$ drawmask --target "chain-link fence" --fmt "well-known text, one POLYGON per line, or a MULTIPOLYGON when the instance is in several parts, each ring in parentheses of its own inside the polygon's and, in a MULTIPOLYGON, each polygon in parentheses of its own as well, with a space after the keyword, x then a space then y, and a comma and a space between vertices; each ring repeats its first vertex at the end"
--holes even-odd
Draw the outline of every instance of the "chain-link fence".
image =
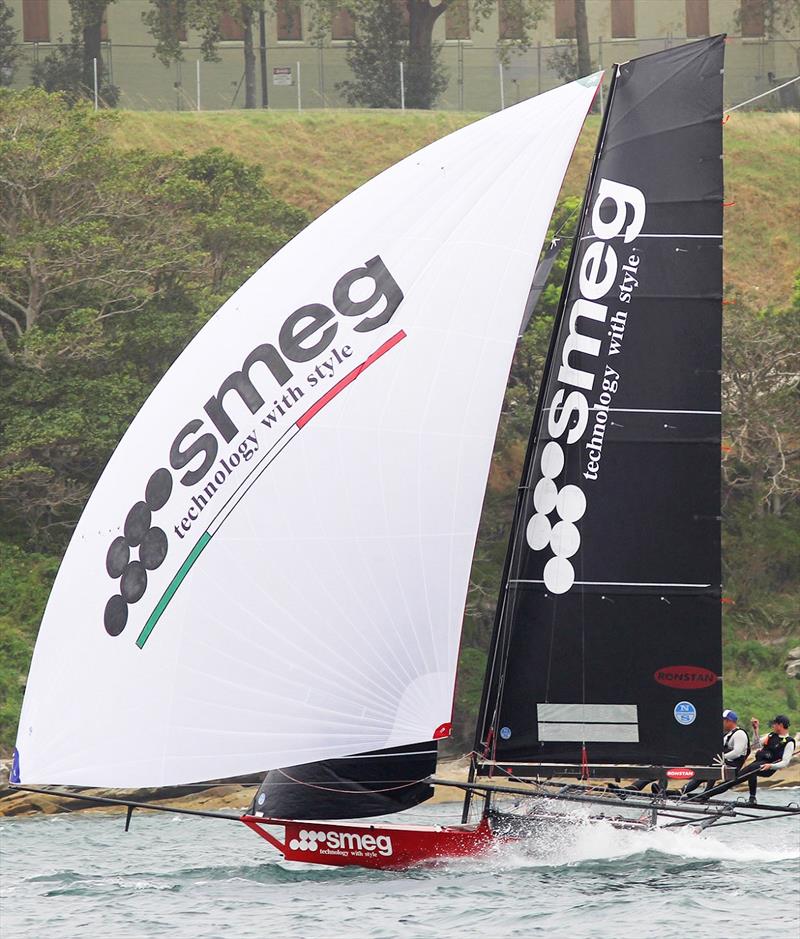
MULTIPOLYGON (((222 110, 245 106, 244 60, 242 43, 222 43, 218 62, 201 62, 199 48, 184 47, 184 61, 165 67, 154 56, 152 46, 105 42, 101 50, 109 81, 120 89, 119 107, 138 110, 222 110)), ((535 44, 525 53, 513 54, 505 65, 499 62, 496 46, 480 47, 468 42, 446 42, 440 51, 449 82, 436 104, 437 109, 490 112, 563 84, 574 56, 574 47, 567 43, 552 45, 535 44)), ((265 90, 270 109, 310 109, 347 107, 340 83, 351 77, 346 45, 281 44, 266 47, 266 68, 262 67, 260 49, 256 48, 256 101, 260 108, 265 90)), ((800 40, 732 38, 726 52, 725 105, 732 106, 774 88, 800 73, 800 40)), ((684 37, 671 35, 654 39, 602 40, 591 43, 591 58, 596 67, 604 67, 689 41, 684 37)), ((25 87, 32 82, 33 66, 49 54, 54 46, 44 43, 24 43, 13 86, 25 87)), ((800 82, 759 100, 754 106, 774 110, 800 110, 800 82)), ((401 73, 397 70, 398 98, 400 102, 401 73)))

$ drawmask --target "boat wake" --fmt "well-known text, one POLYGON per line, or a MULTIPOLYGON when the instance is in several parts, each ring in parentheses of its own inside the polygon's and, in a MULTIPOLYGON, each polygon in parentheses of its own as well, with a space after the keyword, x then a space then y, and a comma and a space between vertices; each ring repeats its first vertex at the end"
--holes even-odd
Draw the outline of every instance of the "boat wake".
POLYGON ((800 860, 800 850, 793 844, 773 845, 769 847, 754 845, 741 838, 724 840, 718 834, 685 828, 677 830, 658 829, 632 830, 616 828, 606 821, 589 819, 577 814, 564 826, 549 826, 519 845, 501 847, 495 852, 494 863, 501 867, 522 865, 539 867, 580 865, 589 862, 618 861, 650 854, 689 860, 766 864, 800 860))

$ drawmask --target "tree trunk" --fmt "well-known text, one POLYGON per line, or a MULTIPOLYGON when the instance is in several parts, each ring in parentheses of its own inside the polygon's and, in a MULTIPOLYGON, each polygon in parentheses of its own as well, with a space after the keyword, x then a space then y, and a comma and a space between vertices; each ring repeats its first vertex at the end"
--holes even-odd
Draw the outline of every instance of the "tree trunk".
POLYGON ((577 54, 577 78, 584 77, 592 73, 592 66, 589 42, 587 13, 586 8, 586 0, 575 0, 575 19, 577 54))
POLYGON ((252 109, 257 108, 256 97, 256 61, 253 37, 253 10, 248 2, 242 2, 241 7, 241 14, 244 33, 243 45, 244 49, 245 81, 245 108, 252 109))
POLYGON ((259 51, 261 90, 261 104, 262 108, 268 108, 267 51, 266 15, 262 4, 262 6, 259 11, 259 38, 260 42, 259 51))
POLYGON ((410 108, 430 109, 433 104, 432 82, 433 62, 433 46, 432 35, 435 22, 445 9, 445 4, 430 5, 429 0, 407 0, 407 5, 409 20, 409 50, 406 79, 406 103, 410 108))
POLYGON ((82 33, 83 37, 83 82, 91 96, 94 92, 94 60, 97 59, 97 76, 98 90, 101 84, 102 68, 101 43, 102 10, 97 20, 93 22, 88 22, 84 24, 82 33))

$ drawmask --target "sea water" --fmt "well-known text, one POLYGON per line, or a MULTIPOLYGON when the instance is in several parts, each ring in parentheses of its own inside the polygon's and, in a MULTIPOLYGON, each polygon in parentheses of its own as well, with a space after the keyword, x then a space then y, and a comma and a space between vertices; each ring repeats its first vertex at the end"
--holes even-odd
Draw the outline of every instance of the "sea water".
MULTIPOLYGON (((134 814, 129 834, 120 815, 70 815, 0 820, 1 877, 0 934, 4 939, 134 939, 167 936, 175 939, 357 937, 376 939, 464 936, 618 939, 759 936, 795 937, 800 929, 800 820, 794 818, 716 828, 698 834, 690 830, 621 831, 601 822, 588 824, 578 811, 570 824, 553 826, 524 848, 502 848, 483 858, 458 861, 401 872, 327 868, 283 862, 268 844, 239 823, 181 816, 134 814)), ((409 824, 455 819, 456 806, 430 806, 403 815, 409 824)), ((800 801, 800 790, 762 791, 762 800, 777 804, 800 801)))

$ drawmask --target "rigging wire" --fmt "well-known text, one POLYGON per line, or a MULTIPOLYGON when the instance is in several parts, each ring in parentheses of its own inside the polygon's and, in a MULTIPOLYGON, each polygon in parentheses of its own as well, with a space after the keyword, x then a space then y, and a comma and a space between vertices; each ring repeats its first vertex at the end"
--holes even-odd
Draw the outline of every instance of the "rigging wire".
POLYGON ((728 114, 755 101, 772 94, 796 82, 800 81, 800 74, 782 84, 731 107, 725 110, 725 113, 728 114))

